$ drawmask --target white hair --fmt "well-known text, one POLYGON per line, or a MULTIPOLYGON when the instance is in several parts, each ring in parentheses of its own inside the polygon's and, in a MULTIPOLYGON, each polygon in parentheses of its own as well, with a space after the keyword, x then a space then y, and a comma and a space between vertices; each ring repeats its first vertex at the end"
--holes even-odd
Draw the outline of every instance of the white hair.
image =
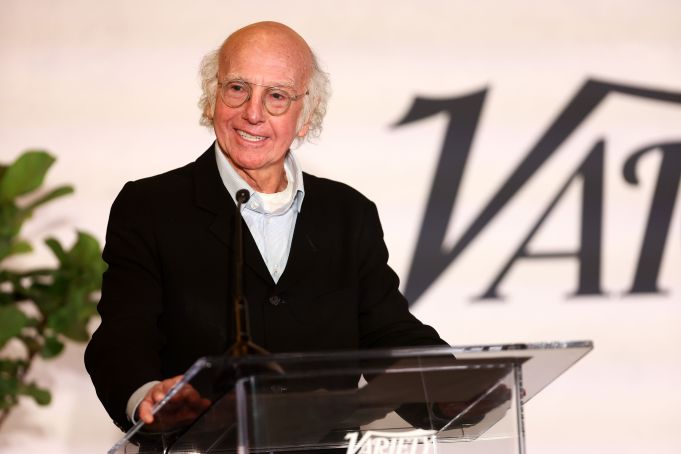
MULTIPOLYGON (((303 97, 303 107, 297 122, 297 130, 301 129, 305 123, 309 122, 308 130, 303 138, 297 138, 302 140, 315 138, 321 135, 323 119, 326 113, 328 100, 331 94, 330 81, 327 73, 321 70, 317 57, 312 52, 312 68, 307 95, 303 97)), ((219 62, 221 47, 204 56, 200 64, 200 72, 202 93, 198 102, 201 112, 200 124, 207 127, 212 128, 217 92, 219 62)))

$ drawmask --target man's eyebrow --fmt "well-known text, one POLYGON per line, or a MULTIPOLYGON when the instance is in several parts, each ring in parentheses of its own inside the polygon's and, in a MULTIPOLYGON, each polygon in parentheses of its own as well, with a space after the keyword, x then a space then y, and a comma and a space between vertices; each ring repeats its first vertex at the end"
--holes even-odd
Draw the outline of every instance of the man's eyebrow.
MULTIPOLYGON (((256 84, 252 82, 246 78, 238 74, 234 73, 227 73, 223 78, 219 79, 223 82, 234 80, 239 80, 250 83, 255 85, 259 85, 261 84, 256 84)), ((272 87, 280 87, 295 88, 295 83, 291 80, 286 81, 275 81, 267 84, 263 86, 272 87)))

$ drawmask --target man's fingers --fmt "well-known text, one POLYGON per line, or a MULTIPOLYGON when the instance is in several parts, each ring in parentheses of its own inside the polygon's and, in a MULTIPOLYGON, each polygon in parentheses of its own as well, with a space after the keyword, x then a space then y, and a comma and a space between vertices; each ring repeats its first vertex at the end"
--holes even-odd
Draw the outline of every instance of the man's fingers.
POLYGON ((170 379, 165 380, 157 384, 150 389, 147 394, 141 402, 137 410, 138 416, 145 424, 152 424, 154 421, 154 417, 152 413, 152 407, 163 399, 170 388, 181 379, 181 375, 170 379))
POLYGON ((145 424, 149 424, 153 423, 154 419, 152 412, 152 405, 150 401, 145 398, 140 404, 138 408, 138 416, 145 424))
POLYGON ((211 405, 211 401, 201 396, 191 385, 187 385, 180 389, 167 403, 156 417, 152 414, 153 407, 165 398, 170 389, 178 383, 182 378, 182 376, 177 376, 170 379, 164 380, 153 387, 147 394, 138 407, 138 417, 148 425, 153 425, 159 429, 173 427, 194 420, 202 412, 211 405))

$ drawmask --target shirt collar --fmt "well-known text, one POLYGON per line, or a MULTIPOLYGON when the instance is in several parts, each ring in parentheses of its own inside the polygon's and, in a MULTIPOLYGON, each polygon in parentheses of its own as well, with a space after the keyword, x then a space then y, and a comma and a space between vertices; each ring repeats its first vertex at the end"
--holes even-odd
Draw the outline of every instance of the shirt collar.
MULTIPOLYGON (((231 197, 236 202, 236 192, 244 188, 248 190, 251 198, 256 204, 249 203, 244 207, 259 212, 264 213, 262 200, 254 189, 244 181, 229 162, 216 140, 214 146, 217 165, 220 176, 224 185, 231 197)), ((284 164, 285 170, 288 179, 290 178, 289 184, 293 184, 293 196, 291 204, 281 211, 286 211, 293 206, 299 212, 301 211, 304 194, 303 176, 301 168, 298 165, 292 151, 288 151, 284 164)))

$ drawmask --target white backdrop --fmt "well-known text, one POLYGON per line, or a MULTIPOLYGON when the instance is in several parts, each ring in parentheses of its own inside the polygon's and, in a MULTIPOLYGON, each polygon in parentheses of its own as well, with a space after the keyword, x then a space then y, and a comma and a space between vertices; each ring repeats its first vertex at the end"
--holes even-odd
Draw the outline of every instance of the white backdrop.
MULTIPOLYGON (((75 228, 92 232, 103 241, 110 203, 126 181, 166 171, 195 159, 212 142, 212 133, 199 126, 197 66, 203 54, 219 45, 228 33, 248 23, 268 19, 286 22, 307 39, 331 75, 334 92, 321 139, 295 152, 306 171, 350 183, 378 204, 394 269, 407 278, 448 120, 443 114, 397 128, 391 127, 406 114, 415 96, 447 98, 488 90, 444 247, 450 248, 588 78, 681 93, 681 3, 674 1, 514 1, 347 1, 231 2, 224 1, 164 2, 2 1, 0 12, 0 161, 9 162, 26 148, 47 148, 58 157, 47 184, 74 183, 77 193, 42 210, 25 232, 36 243, 50 233, 72 242, 75 228)), ((679 453, 678 410, 681 406, 681 253, 681 215, 675 207, 658 280, 661 294, 629 296, 662 154, 647 153, 637 166, 638 186, 623 181, 622 165, 635 150, 657 142, 681 142, 681 105, 614 94, 606 98, 421 297, 413 310, 453 344, 592 339, 597 348, 525 407, 529 453, 679 453), (577 285, 577 262, 573 259, 517 261, 498 289, 504 300, 477 301, 596 141, 605 139, 605 182, 601 296, 572 297, 577 285)), ((62 358, 35 366, 33 377, 54 390, 54 403, 45 409, 24 401, 0 432, 0 452, 101 453, 120 435, 99 405, 82 363, 83 346, 70 344, 62 358)), ((575 181, 529 245, 532 251, 576 249, 579 239, 581 185, 575 181)), ((34 261, 52 260, 43 248, 34 261)))

